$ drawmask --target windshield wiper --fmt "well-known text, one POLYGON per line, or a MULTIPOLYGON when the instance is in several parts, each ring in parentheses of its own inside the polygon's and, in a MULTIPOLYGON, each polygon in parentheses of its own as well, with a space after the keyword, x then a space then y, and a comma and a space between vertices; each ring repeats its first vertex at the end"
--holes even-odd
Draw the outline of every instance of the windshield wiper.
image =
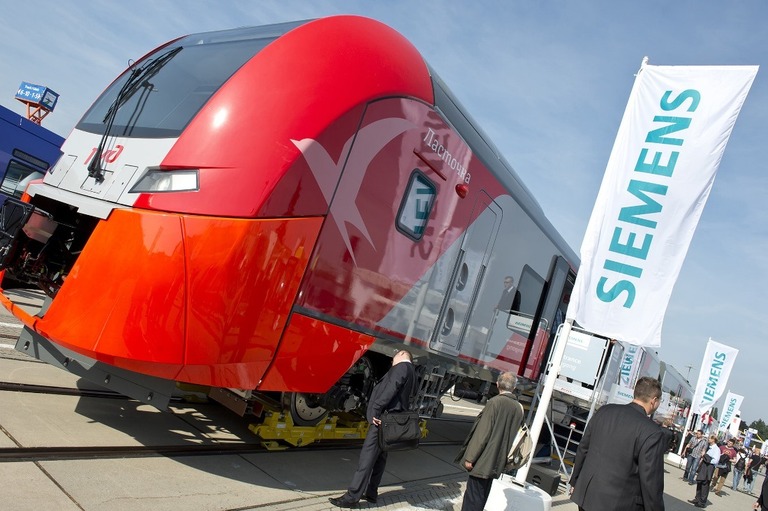
POLYGON ((106 113, 103 122, 106 126, 98 146, 88 166, 88 175, 100 183, 104 181, 104 170, 101 166, 101 159, 108 138, 111 132, 118 111, 140 88, 144 87, 151 91, 154 86, 148 80, 153 76, 179 52, 184 48, 180 46, 166 52, 158 57, 147 62, 144 66, 131 69, 131 74, 121 88, 112 104, 106 113))

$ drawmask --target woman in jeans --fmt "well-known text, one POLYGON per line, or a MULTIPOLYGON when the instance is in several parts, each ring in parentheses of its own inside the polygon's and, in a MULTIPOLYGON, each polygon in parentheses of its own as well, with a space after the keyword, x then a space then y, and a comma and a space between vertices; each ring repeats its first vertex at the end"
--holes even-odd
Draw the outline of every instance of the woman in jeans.
POLYGON ((753 493, 754 479, 763 460, 760 454, 760 449, 754 445, 752 455, 747 458, 746 470, 744 475, 745 483, 745 491, 751 494, 753 493))
POLYGON ((733 476, 732 489, 737 491, 742 478, 746 464, 746 451, 742 448, 737 451, 737 456, 736 460, 733 465, 733 476))

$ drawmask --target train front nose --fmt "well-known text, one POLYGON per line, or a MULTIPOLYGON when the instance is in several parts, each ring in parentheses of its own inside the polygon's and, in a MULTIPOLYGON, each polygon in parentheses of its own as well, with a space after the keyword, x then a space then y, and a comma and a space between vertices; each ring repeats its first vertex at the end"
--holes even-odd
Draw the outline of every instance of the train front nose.
POLYGON ((240 219, 177 214, 126 208, 113 210, 107 219, 98 221, 57 291, 36 316, 26 312, 5 295, 2 302, 39 335, 63 347, 100 362, 153 377, 221 387, 255 388, 273 357, 322 221, 318 219, 240 219))
POLYGON ((143 364, 152 364, 154 376, 169 378, 177 374, 184 359, 185 279, 184 244, 179 215, 139 213, 122 209, 113 211, 107 220, 94 220, 92 232, 81 232, 82 244, 73 245, 75 234, 66 232, 66 219, 59 215, 46 213, 56 225, 55 235, 41 243, 28 237, 29 228, 17 235, 10 260, 6 261, 4 287, 29 287, 32 294, 35 285, 49 295, 43 308, 38 311, 25 309, 18 298, 18 291, 5 293, 3 303, 30 328, 59 345, 99 361, 114 363, 122 359, 121 366, 136 370, 143 364))

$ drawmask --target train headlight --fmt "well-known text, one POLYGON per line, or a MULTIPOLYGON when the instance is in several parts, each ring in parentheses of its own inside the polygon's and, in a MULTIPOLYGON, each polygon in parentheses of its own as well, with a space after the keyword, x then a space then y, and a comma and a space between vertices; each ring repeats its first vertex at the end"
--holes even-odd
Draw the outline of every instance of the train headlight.
POLYGON ((147 171, 131 189, 129 193, 154 193, 167 192, 194 191, 199 189, 198 169, 176 169, 168 170, 154 168, 147 171))

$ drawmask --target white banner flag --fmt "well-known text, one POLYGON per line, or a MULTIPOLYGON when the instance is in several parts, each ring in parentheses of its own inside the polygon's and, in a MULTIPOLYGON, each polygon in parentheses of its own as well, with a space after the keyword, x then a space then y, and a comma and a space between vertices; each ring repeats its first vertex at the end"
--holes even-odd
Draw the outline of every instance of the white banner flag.
POLYGON ((735 394, 729 391, 724 402, 718 429, 718 431, 722 431, 728 429, 740 408, 743 400, 743 396, 735 394))
POLYGON ((730 438, 738 438, 740 435, 740 431, 741 419, 737 415, 732 421, 727 431, 730 438))
POLYGON ((620 368, 619 384, 624 387, 633 388, 637 379, 637 374, 639 370, 643 353, 641 348, 637 346, 629 344, 620 344, 625 347, 625 349, 620 368))
POLYGON ((703 360, 692 404, 692 412, 701 415, 709 411, 724 392, 733 366, 739 350, 709 339, 703 360))
POLYGON ((567 316, 586 330, 641 346, 660 346, 662 321, 672 290, 703 208, 710 192, 722 155, 738 114, 757 72, 757 66, 651 66, 644 63, 635 81, 613 148, 581 248, 581 263, 567 316))

